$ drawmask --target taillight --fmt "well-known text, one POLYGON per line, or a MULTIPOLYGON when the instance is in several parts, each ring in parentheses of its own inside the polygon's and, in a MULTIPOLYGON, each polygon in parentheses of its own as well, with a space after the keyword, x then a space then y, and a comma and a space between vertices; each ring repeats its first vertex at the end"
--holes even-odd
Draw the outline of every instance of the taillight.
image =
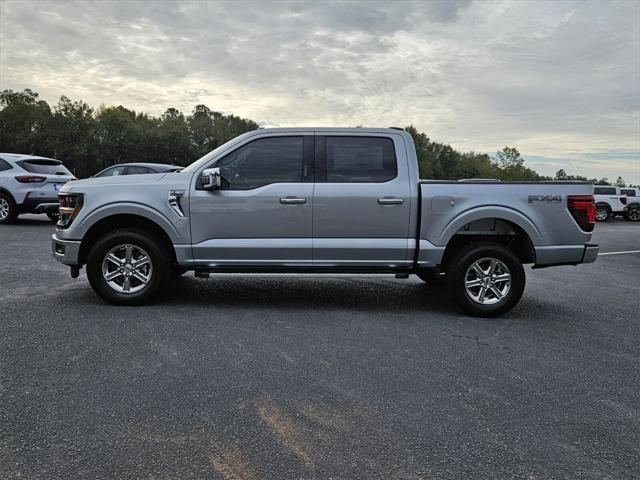
POLYGON ((23 183, 40 183, 45 181, 47 177, 37 176, 33 176, 26 175, 22 176, 16 176, 15 178, 18 182, 23 183))
POLYGON ((628 204, 627 203, 627 197, 620 197, 620 202, 624 205, 628 204))
POLYGON ((593 195, 571 195, 567 197, 568 209, 582 230, 589 232, 593 231, 596 220, 596 211, 594 197, 593 195))

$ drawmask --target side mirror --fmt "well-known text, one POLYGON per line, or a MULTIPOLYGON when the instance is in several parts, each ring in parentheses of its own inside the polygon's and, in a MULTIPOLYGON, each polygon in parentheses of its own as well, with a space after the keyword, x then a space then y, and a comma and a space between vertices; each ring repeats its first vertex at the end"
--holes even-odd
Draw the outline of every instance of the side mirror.
POLYGON ((212 190, 221 188, 222 184, 222 179, 219 166, 212 168, 208 168, 204 170, 201 175, 201 180, 202 188, 206 190, 212 190))

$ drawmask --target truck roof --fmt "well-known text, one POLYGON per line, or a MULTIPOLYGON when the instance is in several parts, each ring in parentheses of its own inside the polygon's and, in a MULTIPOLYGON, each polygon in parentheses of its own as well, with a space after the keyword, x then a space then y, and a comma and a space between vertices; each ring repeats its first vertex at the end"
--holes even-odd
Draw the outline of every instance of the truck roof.
POLYGON ((258 130, 261 132, 347 132, 370 133, 408 133, 403 130, 398 128, 371 128, 349 127, 275 127, 273 128, 267 128, 258 130))

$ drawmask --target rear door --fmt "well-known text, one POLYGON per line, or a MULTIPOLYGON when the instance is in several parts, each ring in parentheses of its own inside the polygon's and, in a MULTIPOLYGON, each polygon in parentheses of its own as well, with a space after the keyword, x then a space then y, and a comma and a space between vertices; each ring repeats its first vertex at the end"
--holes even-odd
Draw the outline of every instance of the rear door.
POLYGON ((190 208, 193 256, 197 264, 215 267, 271 267, 311 266, 312 260, 313 151, 313 135, 271 135, 247 142, 206 167, 220 167, 222 177, 225 181, 222 190, 202 190, 195 186, 191 193, 190 208))
POLYGON ((406 266, 409 261, 410 182, 405 148, 401 135, 328 133, 316 136, 316 178, 313 207, 313 238, 314 266, 343 268, 387 268, 406 266))

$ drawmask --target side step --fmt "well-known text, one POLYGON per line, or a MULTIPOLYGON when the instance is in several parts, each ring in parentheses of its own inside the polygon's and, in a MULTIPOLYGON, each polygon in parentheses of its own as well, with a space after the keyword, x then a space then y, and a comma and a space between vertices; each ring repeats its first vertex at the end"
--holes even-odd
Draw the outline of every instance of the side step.
POLYGON ((194 273, 195 277, 198 278, 202 278, 207 279, 210 277, 210 273, 206 270, 198 269, 196 269, 194 273))

